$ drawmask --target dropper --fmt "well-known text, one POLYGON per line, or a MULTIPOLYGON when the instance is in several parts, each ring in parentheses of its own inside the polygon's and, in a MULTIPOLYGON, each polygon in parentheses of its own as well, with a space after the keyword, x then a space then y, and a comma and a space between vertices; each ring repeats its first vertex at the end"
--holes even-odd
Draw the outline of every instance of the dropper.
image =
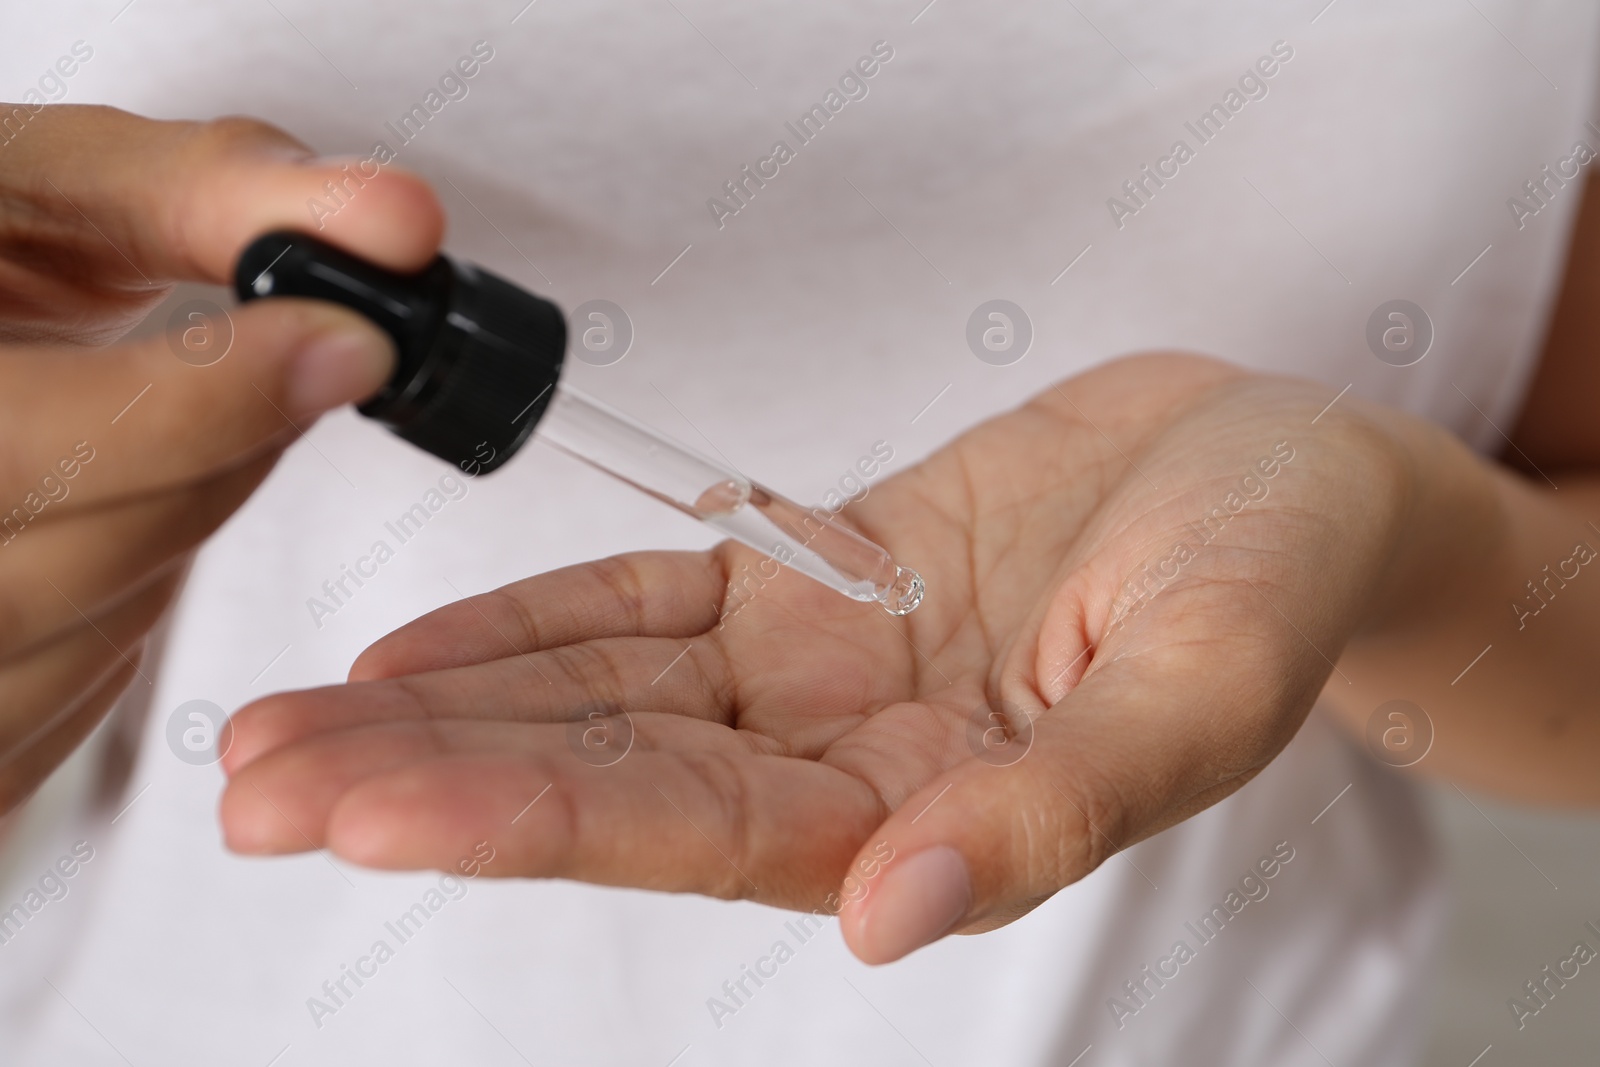
POLYGON ((364 314, 394 338, 398 356, 395 374, 378 394, 358 409, 409 441, 474 476, 495 471, 533 436, 853 599, 877 603, 896 616, 911 613, 922 601, 925 583, 915 571, 897 565, 886 550, 835 520, 826 508, 807 509, 619 411, 559 382, 567 338, 565 320, 554 304, 480 268, 441 256, 417 274, 397 274, 362 260, 306 234, 280 230, 257 239, 242 254, 235 270, 235 291, 241 300, 289 296, 330 300, 364 314))

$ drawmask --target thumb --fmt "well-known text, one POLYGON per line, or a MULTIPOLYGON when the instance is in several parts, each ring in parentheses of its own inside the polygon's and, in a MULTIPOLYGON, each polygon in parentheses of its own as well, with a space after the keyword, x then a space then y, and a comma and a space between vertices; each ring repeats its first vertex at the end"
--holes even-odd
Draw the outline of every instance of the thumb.
POLYGON ((226 311, 216 307, 193 313, 206 321, 189 328, 213 330, 221 356, 202 366, 186 361, 187 352, 172 333, 70 355, 48 348, 0 349, 0 395, 32 398, 12 412, 0 438, 17 472, 50 471, 63 456, 84 451, 97 458, 73 495, 74 507, 200 481, 291 439, 322 412, 376 393, 393 369, 394 351, 388 335, 352 311, 320 302, 277 298, 226 311))
MULTIPOLYGON (((1218 727, 1221 700, 1197 691, 1195 670, 1114 660, 1104 669, 1092 672, 1054 708, 1028 713, 1007 705, 1005 745, 961 762, 910 797, 869 840, 882 851, 885 841, 894 858, 840 913, 842 933, 851 950, 866 963, 889 963, 954 931, 979 932, 1011 922, 1091 871, 1119 850, 1191 815, 1239 787, 1288 740, 1264 746, 1245 724, 1218 727)), ((852 869, 867 870, 859 856, 852 869)))

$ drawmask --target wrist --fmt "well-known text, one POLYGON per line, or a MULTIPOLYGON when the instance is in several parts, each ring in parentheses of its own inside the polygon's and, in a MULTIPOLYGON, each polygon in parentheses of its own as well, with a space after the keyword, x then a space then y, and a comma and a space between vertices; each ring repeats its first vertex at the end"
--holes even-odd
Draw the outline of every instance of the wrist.
POLYGON ((1481 606, 1488 592, 1511 563, 1513 522, 1505 472, 1473 452, 1450 432, 1431 422, 1390 409, 1378 408, 1369 417, 1387 440, 1402 485, 1390 557, 1377 576, 1352 645, 1388 640, 1444 624, 1470 605, 1481 606))

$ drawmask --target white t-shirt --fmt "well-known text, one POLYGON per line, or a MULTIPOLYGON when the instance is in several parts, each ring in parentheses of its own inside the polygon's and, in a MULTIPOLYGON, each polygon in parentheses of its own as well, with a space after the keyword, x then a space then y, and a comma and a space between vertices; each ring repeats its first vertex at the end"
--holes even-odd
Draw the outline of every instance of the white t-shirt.
MULTIPOLYGON (((249 113, 277 122, 325 152, 368 156, 378 140, 437 185, 451 216, 448 248, 573 307, 602 298, 624 307, 635 334, 626 358, 604 367, 573 360, 571 381, 800 499, 820 499, 880 440, 895 450, 888 475, 1056 380, 1124 351, 1178 346, 1305 377, 1428 415, 1489 449, 1517 411, 1582 180, 1544 180, 1572 162, 1593 95, 1597 9, 1578 0, 1466 5, 1450 0, 1028 4, 818 2, 779 9, 711 0, 660 2, 196 5, 60 2, 0 36, 1 92, 15 99, 80 39, 94 55, 47 90, 161 117, 249 113), (1396 298, 1424 308, 1434 339, 1421 363, 1396 368, 1368 350, 1368 318, 1396 298), (1034 334, 1025 359, 996 367, 968 348, 967 319, 992 298, 1021 306, 1034 334), (469 81, 440 81, 481 40, 493 51, 469 81)), ((0 949, 0 1059, 17 1064, 415 1063, 750 1064, 1404 1064, 1414 1051, 1440 903, 1427 832, 1410 789, 1314 717, 1283 755, 1236 796, 1120 856, 1002 932, 947 940, 883 969, 856 964, 832 926, 803 941, 772 908, 559 883, 473 880, 328 1016, 308 1006, 440 880, 358 871, 320 856, 240 860, 223 851, 213 817, 220 773, 179 761, 166 745, 167 718, 185 701, 207 699, 231 710, 264 692, 337 681, 366 643, 429 608, 542 570, 622 550, 705 546, 710 532, 539 446, 445 507, 334 615, 315 620, 306 603, 448 471, 348 411, 325 419, 200 555, 158 669, 141 754, 120 797, 87 812, 71 786, 92 771, 81 758, 54 782, 7 853, 0 909, 10 907, 80 840, 92 854, 0 949), (793 955, 729 1017, 708 1005, 781 940, 793 955), (1205 916, 1263 862, 1275 873, 1218 935, 1206 938, 1205 916)))

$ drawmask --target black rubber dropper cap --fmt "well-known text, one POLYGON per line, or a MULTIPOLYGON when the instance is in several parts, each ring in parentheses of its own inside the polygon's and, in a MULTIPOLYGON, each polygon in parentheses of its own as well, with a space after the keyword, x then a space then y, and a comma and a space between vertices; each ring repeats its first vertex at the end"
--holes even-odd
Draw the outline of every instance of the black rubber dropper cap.
POLYGON ((328 300, 363 314, 392 337, 399 353, 395 373, 379 393, 358 408, 360 413, 382 422, 402 438, 474 475, 494 471, 521 447, 550 402, 559 378, 568 335, 564 318, 557 306, 491 273, 441 256, 415 274, 401 274, 373 265, 306 234, 280 230, 255 239, 243 252, 235 269, 235 292, 241 301, 286 296, 328 300))

